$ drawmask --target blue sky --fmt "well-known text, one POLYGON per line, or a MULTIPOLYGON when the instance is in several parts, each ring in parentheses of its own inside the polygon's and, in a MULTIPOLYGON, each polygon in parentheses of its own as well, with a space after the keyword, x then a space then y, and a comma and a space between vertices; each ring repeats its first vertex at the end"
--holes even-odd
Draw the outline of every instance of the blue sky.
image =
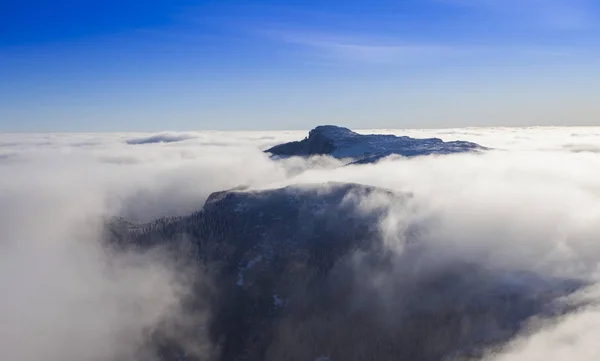
POLYGON ((7 0, 0 11, 0 131, 136 131, 224 129, 307 129, 317 124, 332 123, 357 128, 419 128, 472 126, 565 125, 600 125, 600 105, 596 98, 600 91, 600 3, 593 0, 387 0, 196 1, 182 0, 129 1, 61 0, 53 1, 7 0))

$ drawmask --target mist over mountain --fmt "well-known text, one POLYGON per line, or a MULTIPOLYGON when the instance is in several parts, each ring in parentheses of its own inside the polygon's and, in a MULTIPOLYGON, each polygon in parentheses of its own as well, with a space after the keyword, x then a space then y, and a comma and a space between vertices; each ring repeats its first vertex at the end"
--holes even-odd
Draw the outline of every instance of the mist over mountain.
MULTIPOLYGON (((419 242, 419 233, 426 229, 427 223, 410 223, 398 236, 403 238, 406 246, 402 253, 386 247, 378 226, 393 208, 410 207, 410 195, 397 194, 387 190, 349 183, 327 183, 296 186, 257 192, 231 191, 212 194, 201 211, 185 217, 162 219, 142 225, 124 224, 118 221, 109 223, 109 240, 123 247, 150 248, 177 245, 174 252, 205 269, 204 276, 212 277, 212 287, 201 289, 188 300, 193 306, 187 311, 190 319, 195 319, 194 312, 210 310, 201 323, 188 325, 190 334, 208 327, 211 344, 219 346, 217 360, 313 360, 322 357, 347 360, 395 360, 399 358, 438 360, 450 357, 480 357, 486 348, 507 342, 526 326, 530 317, 554 317, 568 311, 569 307, 557 304, 556 299, 571 294, 583 286, 581 282, 513 270, 491 269, 482 261, 430 259, 432 250, 419 242)), ((166 337, 160 347, 171 352, 164 360, 201 359, 207 355, 196 355, 177 340, 166 337)))
POLYGON ((439 138, 446 142, 459 140, 494 148, 483 152, 434 153, 417 157, 384 156, 375 163, 350 165, 330 154, 300 154, 273 161, 264 150, 302 138, 304 132, 199 132, 148 134, 0 134, 0 170, 4 176, 0 180, 0 285, 7 291, 0 300, 0 346, 6 359, 31 360, 395 360, 401 358, 420 360, 594 360, 600 331, 598 280, 600 222, 600 157, 594 146, 600 139, 598 128, 458 129, 357 132, 406 135, 418 139, 439 138))

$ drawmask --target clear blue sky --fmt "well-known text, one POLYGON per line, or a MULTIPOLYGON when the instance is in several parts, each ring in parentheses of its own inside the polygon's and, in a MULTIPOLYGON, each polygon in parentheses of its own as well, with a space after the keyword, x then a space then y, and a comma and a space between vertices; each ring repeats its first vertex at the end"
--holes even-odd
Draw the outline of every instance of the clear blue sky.
POLYGON ((295 0, 284 1, 94 0, 4 0, 0 6, 0 131, 91 131, 237 129, 304 129, 327 122, 357 128, 445 127, 507 125, 600 125, 600 2, 593 0, 295 0))

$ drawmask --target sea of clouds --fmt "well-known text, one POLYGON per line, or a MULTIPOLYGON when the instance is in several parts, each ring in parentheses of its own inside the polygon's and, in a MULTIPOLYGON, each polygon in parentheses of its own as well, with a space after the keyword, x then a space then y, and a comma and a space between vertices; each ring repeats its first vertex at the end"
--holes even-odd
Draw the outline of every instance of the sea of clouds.
POLYGON ((590 285, 567 302, 587 304, 576 312, 528 330, 500 353, 488 356, 489 360, 595 360, 600 350, 599 264, 600 260, 600 127, 560 127, 552 128, 478 128, 427 130, 364 130, 358 131, 472 141, 494 149, 483 154, 461 154, 412 158, 391 157, 373 165, 341 167, 341 161, 322 156, 306 160, 293 158, 274 163, 262 151, 273 145, 306 137, 307 131, 271 132, 185 132, 106 134, 0 134, 0 288, 0 348, 5 359, 33 361, 134 359, 147 329, 169 317, 178 317, 178 302, 186 291, 186 281, 173 267, 170 260, 157 253, 117 254, 109 251, 99 242, 105 217, 118 216, 137 221, 147 221, 163 216, 184 215, 201 208, 210 193, 243 185, 256 189, 267 189, 292 184, 334 181, 364 183, 413 194, 411 211, 392 212, 381 226, 389 246, 401 251, 404 245, 398 231, 415 220, 435 218, 437 222, 421 237, 443 259, 478 260, 493 268, 534 272, 543 276, 576 279, 590 285))

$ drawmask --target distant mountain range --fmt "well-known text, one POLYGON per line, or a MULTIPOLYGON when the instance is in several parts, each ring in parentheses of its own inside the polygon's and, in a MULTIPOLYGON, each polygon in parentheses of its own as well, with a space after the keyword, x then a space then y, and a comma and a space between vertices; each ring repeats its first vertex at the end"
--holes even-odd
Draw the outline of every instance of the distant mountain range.
POLYGON ((516 335, 531 316, 549 316, 559 311, 554 306, 554 300, 580 287, 576 282, 543 279, 533 274, 494 272, 479 264, 463 262, 428 262, 429 249, 419 244, 419 235, 428 223, 410 225, 400 236, 406 240, 402 252, 386 246, 379 225, 386 216, 390 205, 404 205, 412 196, 359 184, 329 183, 302 185, 263 191, 236 190, 213 193, 201 210, 185 217, 164 218, 146 224, 134 224, 121 219, 112 220, 107 227, 107 239, 116 248, 150 249, 156 246, 171 251, 183 264, 202 270, 203 277, 210 276, 209 288, 200 280, 187 303, 186 343, 172 334, 169 327, 156 330, 151 347, 159 350, 163 361, 198 360, 241 361, 321 360, 342 361, 375 360, 408 360, 431 361, 476 358, 485 348, 503 344, 516 335), (209 341, 219 349, 207 358, 198 357, 189 347, 189 340, 200 334, 199 329, 207 329, 209 341), (377 204, 364 202, 369 199, 379 199, 377 204), (207 312, 209 317, 197 317, 207 312))
POLYGON ((463 141, 455 141, 445 142, 438 138, 417 139, 405 136, 385 135, 374 134, 364 135, 354 132, 347 128, 330 125, 326 125, 317 127, 310 131, 308 137, 303 140, 278 145, 264 151, 276 157, 327 155, 341 159, 347 159, 355 163, 373 163, 383 158, 394 154, 409 157, 437 154, 448 154, 481 151, 488 149, 475 143, 463 141))

